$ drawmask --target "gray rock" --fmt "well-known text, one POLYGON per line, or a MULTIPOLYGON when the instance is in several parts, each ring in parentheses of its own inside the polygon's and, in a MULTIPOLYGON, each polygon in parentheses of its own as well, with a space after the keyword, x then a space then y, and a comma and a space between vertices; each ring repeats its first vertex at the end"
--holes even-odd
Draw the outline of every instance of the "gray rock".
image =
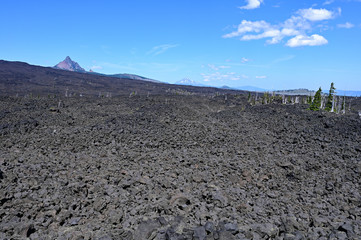
POLYGON ((235 238, 235 237, 231 232, 227 231, 222 231, 218 233, 218 239, 221 240, 234 240, 235 238))
POLYGON ((305 237, 303 233, 297 231, 296 233, 295 231, 296 238, 295 236, 295 240, 305 240, 305 237))
POLYGON ((236 234, 238 232, 238 228, 237 224, 233 223, 226 223, 224 226, 224 227, 226 231, 230 231, 232 234, 236 234))
POLYGON ((267 237, 272 238, 270 237, 274 237, 278 235, 279 229, 276 225, 270 223, 267 223, 263 224, 257 224, 252 227, 252 229, 258 233, 262 238, 267 237))
POLYGON ((34 224, 30 223, 19 223, 17 227, 16 228, 16 232, 19 236, 24 237, 30 237, 34 232, 35 234, 36 230, 34 226, 34 224))
POLYGON ((137 239, 141 240, 145 240, 149 239, 153 232, 156 232, 158 228, 162 227, 161 226, 160 222, 156 220, 151 220, 144 222, 140 223, 140 224, 137 229, 134 233, 134 238, 137 239))
POLYGON ((208 221, 209 222, 206 222, 205 226, 204 226, 207 233, 210 234, 208 233, 213 233, 215 229, 214 226, 214 224, 213 223, 208 221))
POLYGON ((354 236, 354 233, 353 228, 351 224, 346 223, 344 224, 338 228, 338 230, 346 233, 349 238, 350 238, 354 236))
POLYGON ((110 236, 106 234, 102 236, 99 236, 101 237, 95 239, 99 240, 112 240, 114 239, 110 236))
POLYGON ((282 231, 288 233, 292 233, 298 230, 301 230, 301 227, 297 220, 295 216, 291 215, 287 215, 289 216, 282 216, 281 219, 282 223, 281 228, 282 231))
POLYGON ((341 232, 339 230, 336 234, 335 239, 341 240, 345 240, 348 239, 347 234, 345 232, 341 232))
POLYGON ((78 224, 81 219, 80 217, 73 217, 75 218, 71 218, 69 221, 69 223, 71 226, 78 225, 78 224))
POLYGON ((286 233, 283 238, 283 240, 292 240, 296 239, 296 236, 292 234, 288 233, 286 233))
POLYGON ((163 226, 168 224, 168 223, 164 217, 159 217, 158 219, 159 223, 163 226))
POLYGON ((194 240, 203 240, 205 239, 207 234, 205 228, 206 227, 201 226, 200 227, 196 227, 194 230, 193 236, 194 238, 194 240))
POLYGON ((112 225, 120 224, 123 218, 123 213, 121 211, 117 210, 110 210, 107 215, 108 220, 109 218, 110 223, 114 224, 112 225))
POLYGON ((176 232, 175 231, 173 228, 168 228, 165 234, 165 239, 168 240, 184 240, 182 239, 186 240, 185 239, 183 235, 176 232))

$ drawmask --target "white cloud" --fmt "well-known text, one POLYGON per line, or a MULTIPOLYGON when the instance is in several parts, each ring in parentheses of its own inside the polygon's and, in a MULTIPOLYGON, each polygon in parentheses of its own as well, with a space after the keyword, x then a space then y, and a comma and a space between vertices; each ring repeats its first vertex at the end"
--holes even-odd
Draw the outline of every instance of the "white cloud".
POLYGON ((257 79, 263 79, 267 78, 267 76, 256 76, 257 79))
POLYGON ((262 31, 271 27, 272 26, 268 23, 264 21, 256 21, 252 22, 252 21, 243 20, 239 25, 237 31, 224 35, 223 38, 230 38, 240 36, 248 32, 255 32, 257 33, 262 31))
POLYGON ((238 27, 237 31, 224 35, 223 38, 230 38, 234 37, 241 36, 240 40, 246 41, 251 40, 255 40, 265 38, 272 38, 266 42, 272 44, 279 43, 284 37, 289 36, 294 36, 300 33, 298 30, 294 29, 297 24, 295 20, 290 20, 283 24, 285 27, 280 26, 282 25, 272 25, 264 21, 257 21, 253 22, 251 21, 243 20, 238 27))
POLYGON ((246 10, 252 9, 259 8, 261 3, 264 1, 262 0, 246 0, 247 4, 247 5, 240 7, 238 8, 243 9, 248 9, 246 10))
POLYGON ((242 63, 246 63, 250 61, 251 60, 244 57, 242 57, 241 61, 242 63))
POLYGON ((230 66, 219 66, 220 69, 225 69, 232 68, 230 66))
POLYGON ((300 35, 298 35, 295 37, 287 41, 286 46, 292 47, 307 46, 317 46, 326 44, 329 42, 324 37, 317 34, 314 34, 310 36, 300 35))
POLYGON ((340 28, 344 28, 349 29, 354 27, 354 24, 347 22, 344 24, 338 24, 337 26, 340 28))
POLYGON ((243 78, 248 78, 248 76, 244 75, 238 75, 234 72, 231 72, 223 73, 216 71, 218 72, 208 73, 209 74, 202 73, 203 81, 208 82, 213 81, 217 82, 232 81, 237 81, 242 79, 243 78))
POLYGON ((255 40, 263 38, 267 38, 269 37, 274 38, 280 36, 280 31, 276 29, 267 29, 269 30, 265 30, 263 33, 255 35, 246 35, 242 36, 241 40, 255 40))
POLYGON ((251 21, 243 20, 238 26, 236 30, 230 33, 223 35, 223 38, 230 38, 239 37, 240 40, 245 41, 265 39, 267 44, 276 44, 281 42, 285 38, 290 38, 287 43, 286 46, 292 47, 297 45, 308 46, 313 46, 327 44, 327 40, 322 36, 315 34, 310 37, 307 37, 307 33, 311 32, 313 28, 313 22, 331 19, 337 16, 341 13, 341 9, 339 7, 338 11, 331 11, 324 9, 318 9, 310 8, 308 9, 301 9, 297 11, 295 15, 286 20, 282 23, 273 25, 263 20, 259 21, 251 21))
POLYGON ((318 21, 327 20, 333 18, 335 15, 335 13, 331 11, 324 9, 316 9, 311 8, 307 9, 300 9, 297 13, 305 19, 312 21, 318 21))
POLYGON ((219 69, 223 69, 232 68, 229 66, 223 66, 225 65, 221 66, 217 66, 213 64, 208 64, 208 67, 213 70, 216 71, 218 71, 219 69))
POLYGON ((280 26, 286 29, 296 30, 300 31, 301 30, 303 31, 312 29, 311 22, 301 16, 292 16, 288 19, 282 24, 280 26))
POLYGON ((327 5, 331 4, 336 0, 326 0, 323 4, 323 5, 327 5))
POLYGON ((163 53, 172 48, 178 47, 180 45, 176 44, 162 44, 164 45, 159 45, 154 47, 149 51, 147 53, 149 56, 150 54, 155 56, 163 53))

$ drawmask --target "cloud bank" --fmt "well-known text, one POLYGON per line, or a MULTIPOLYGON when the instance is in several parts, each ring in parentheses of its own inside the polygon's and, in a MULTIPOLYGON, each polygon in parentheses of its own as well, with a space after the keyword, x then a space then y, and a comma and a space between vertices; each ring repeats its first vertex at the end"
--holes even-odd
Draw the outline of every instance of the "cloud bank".
POLYGON ((333 19, 341 13, 341 8, 336 11, 331 11, 322 8, 320 9, 309 8, 307 9, 301 9, 297 11, 295 15, 291 16, 290 18, 279 24, 272 24, 263 20, 259 21, 253 21, 243 20, 238 26, 236 31, 223 35, 223 38, 230 38, 239 37, 240 40, 245 41, 265 39, 267 44, 275 44, 279 43, 286 38, 290 38, 285 45, 289 47, 308 46, 319 46, 329 43, 323 36, 317 34, 313 34, 309 37, 307 33, 312 32, 312 23, 333 19))

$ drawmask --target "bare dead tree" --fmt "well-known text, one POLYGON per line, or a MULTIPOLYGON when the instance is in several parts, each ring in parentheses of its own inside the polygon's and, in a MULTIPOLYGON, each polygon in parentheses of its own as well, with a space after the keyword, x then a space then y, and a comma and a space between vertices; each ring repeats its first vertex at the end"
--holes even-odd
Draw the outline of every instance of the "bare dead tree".
POLYGON ((344 95, 343 99, 342 108, 342 114, 345 114, 346 112, 346 99, 344 95))
POLYGON ((287 103, 287 99, 286 99, 285 95, 282 95, 282 104, 286 104, 287 103))

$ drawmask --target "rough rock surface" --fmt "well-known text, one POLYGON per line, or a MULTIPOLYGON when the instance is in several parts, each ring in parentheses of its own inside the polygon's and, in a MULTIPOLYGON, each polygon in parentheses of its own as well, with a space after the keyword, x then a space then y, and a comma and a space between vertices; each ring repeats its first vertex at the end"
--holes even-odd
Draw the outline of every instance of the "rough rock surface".
POLYGON ((208 239, 361 239, 361 119, 357 114, 343 115, 308 111, 304 105, 286 105, 276 104, 248 106, 245 96, 228 96, 227 101, 223 96, 209 97, 170 95, 105 98, 65 98, 59 103, 59 99, 0 98, 0 239, 208 239))

